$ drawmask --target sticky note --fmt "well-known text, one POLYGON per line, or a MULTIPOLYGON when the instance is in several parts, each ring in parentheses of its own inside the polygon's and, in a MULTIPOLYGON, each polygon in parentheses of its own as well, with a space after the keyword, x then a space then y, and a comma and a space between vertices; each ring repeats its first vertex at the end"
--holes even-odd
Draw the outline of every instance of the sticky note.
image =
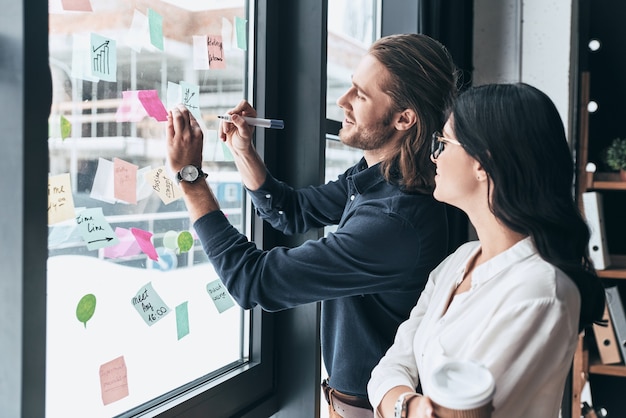
POLYGON ((132 22, 124 38, 123 42, 137 53, 141 52, 143 48, 150 45, 149 21, 147 16, 138 10, 134 10, 132 22))
POLYGON ((91 35, 91 47, 90 51, 91 65, 91 75, 107 81, 114 82, 116 81, 117 68, 117 58, 116 41, 112 39, 104 37, 93 32, 91 35))
POLYGON ((147 113, 149 115, 154 118, 158 121, 167 121, 167 112, 163 104, 159 98, 156 90, 141 90, 137 92, 138 101, 140 101, 147 113))
POLYGON ((73 78, 77 78, 93 82, 99 82, 99 77, 94 76, 91 69, 91 39, 88 33, 76 33, 72 35, 72 54, 71 75, 73 78))
POLYGON ((114 180, 114 198, 130 203, 135 204, 137 203, 137 174, 138 166, 118 158, 113 158, 114 180))
POLYGON ((110 258, 115 258, 126 257, 140 254, 142 251, 135 237, 129 229, 118 227, 115 228, 115 233, 119 241, 117 245, 104 248, 104 256, 110 258))
POLYGON ((92 8, 91 4, 89 0, 61 0, 63 10, 68 11, 78 11, 91 12, 92 8))
POLYGON ((182 191, 176 182, 170 178, 167 174, 165 166, 161 166, 145 173, 145 179, 163 202, 166 205, 182 197, 182 191))
POLYGON ((138 291, 131 301, 132 304, 143 319, 147 325, 151 326, 170 313, 170 309, 164 302, 154 289, 151 282, 149 282, 138 291))
POLYGON ((122 91, 122 101, 116 112, 116 122, 136 122, 140 121, 148 115, 138 96, 138 91, 122 91))
POLYGON ((61 115, 60 116, 60 131, 62 140, 64 140, 69 137, 71 136, 71 123, 65 116, 61 115))
POLYGON ((222 283, 219 279, 214 281, 207 284, 206 288, 217 309, 219 313, 222 313, 235 305, 231 297, 222 283))
POLYGON ((75 209, 73 199, 70 177, 69 173, 53 176, 49 176, 48 185, 48 224, 52 225, 75 217, 75 209))
POLYGON ((124 357, 120 356, 115 359, 101 365, 99 370, 102 399, 104 406, 128 396, 129 392, 127 376, 127 369, 125 363, 124 357))
POLYGON ((93 208, 85 209, 76 216, 76 221, 78 225, 81 235, 86 243, 89 250, 94 250, 105 247, 115 245, 119 242, 117 237, 103 215, 102 208, 93 208))
POLYGON ((236 15, 234 19, 235 24, 235 28, 237 47, 242 50, 247 50, 247 20, 241 18, 236 15))
POLYGON ((149 29, 150 41, 153 46, 162 51, 164 50, 163 27, 163 17, 152 9, 148 9, 148 15, 149 29))
POLYGON ((100 157, 98 160, 98 164, 92 185, 90 194, 90 198, 102 201, 108 203, 113 204, 117 201, 114 196, 114 173, 113 162, 100 157))
POLYGON ((188 302, 184 302, 177 306, 176 307, 176 314, 177 334, 178 340, 189 334, 189 330, 188 307, 188 302))
POLYGON ((193 68, 196 70, 209 70, 209 60, 207 44, 208 37, 205 35, 195 35, 192 37, 193 41, 193 68))
POLYGON ((131 233, 133 234, 138 244, 144 253, 152 260, 157 261, 158 259, 158 255, 156 250, 151 240, 153 234, 150 232, 136 228, 130 228, 131 233))
POLYGON ((209 67, 211 69, 225 69, 226 65, 223 44, 221 35, 208 35, 207 40, 208 51, 209 67))

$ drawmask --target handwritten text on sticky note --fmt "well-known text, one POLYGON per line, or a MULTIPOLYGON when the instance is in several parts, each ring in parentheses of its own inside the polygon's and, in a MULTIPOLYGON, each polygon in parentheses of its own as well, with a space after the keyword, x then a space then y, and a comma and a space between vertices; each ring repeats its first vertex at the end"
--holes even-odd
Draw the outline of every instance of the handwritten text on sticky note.
POLYGON ((151 326, 170 313, 170 309, 161 298, 154 289, 151 282, 149 282, 138 291, 135 297, 133 297, 131 301, 136 310, 148 325, 151 326))

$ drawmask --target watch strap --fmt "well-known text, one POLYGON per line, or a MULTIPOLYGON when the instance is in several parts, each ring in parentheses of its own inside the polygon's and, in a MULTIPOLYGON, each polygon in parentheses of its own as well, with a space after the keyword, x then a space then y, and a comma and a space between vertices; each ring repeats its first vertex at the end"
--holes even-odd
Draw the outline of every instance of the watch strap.
POLYGON ((394 418, 405 418, 408 416, 407 403, 407 397, 411 397, 418 396, 418 394, 414 392, 405 392, 400 395, 396 401, 394 408, 394 418))

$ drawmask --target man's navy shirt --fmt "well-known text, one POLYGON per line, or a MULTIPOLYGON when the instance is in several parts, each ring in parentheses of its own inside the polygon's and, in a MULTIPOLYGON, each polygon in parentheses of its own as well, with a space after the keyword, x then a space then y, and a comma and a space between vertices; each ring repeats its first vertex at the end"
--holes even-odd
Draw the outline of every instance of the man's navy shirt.
POLYGON ((367 398, 366 386, 373 368, 391 345, 399 324, 406 319, 424 287, 430 272, 447 254, 448 231, 444 205, 436 201, 431 195, 405 193, 400 187, 385 180, 378 164, 370 168, 364 159, 336 179, 324 185, 296 190, 268 175, 262 187, 250 193, 258 215, 285 234, 303 233, 312 228, 337 225, 337 230, 318 240, 310 240, 295 248, 278 247, 263 251, 232 227, 221 211, 212 212, 198 219, 194 225, 205 251, 231 296, 246 310, 259 304, 264 310, 275 311, 322 300, 321 334, 323 358, 330 378, 330 386, 344 393, 367 398))

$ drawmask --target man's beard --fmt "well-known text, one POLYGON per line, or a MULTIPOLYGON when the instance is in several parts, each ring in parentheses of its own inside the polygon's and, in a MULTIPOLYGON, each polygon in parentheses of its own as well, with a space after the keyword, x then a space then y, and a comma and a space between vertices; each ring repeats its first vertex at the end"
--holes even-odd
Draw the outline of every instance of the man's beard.
POLYGON ((368 128, 366 132, 356 129, 353 125, 354 131, 350 134, 346 133, 344 128, 340 129, 339 133, 339 137, 342 143, 351 147, 363 150, 374 150, 379 149, 387 145, 388 141, 395 133, 395 129, 391 123, 393 112, 389 111, 384 118, 378 122, 375 126, 368 128))

